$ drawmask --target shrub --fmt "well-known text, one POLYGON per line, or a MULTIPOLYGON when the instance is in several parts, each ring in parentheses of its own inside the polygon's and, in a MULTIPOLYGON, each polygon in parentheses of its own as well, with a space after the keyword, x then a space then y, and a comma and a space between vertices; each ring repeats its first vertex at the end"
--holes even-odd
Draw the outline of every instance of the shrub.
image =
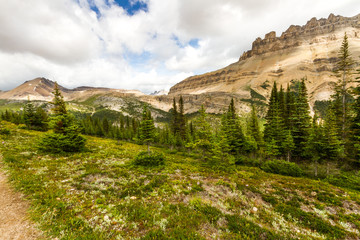
POLYGON ((241 236, 237 239, 285 239, 281 236, 276 234, 265 228, 263 228, 256 224, 248 220, 237 215, 225 215, 226 219, 228 223, 228 228, 230 232, 236 233, 241 236))
POLYGON ((0 134, 3 135, 10 135, 10 130, 7 128, 1 128, 0 130, 0 134))
POLYGON ((336 186, 353 189, 356 190, 360 191, 360 176, 353 173, 341 173, 340 175, 334 176, 336 175, 331 175, 326 178, 326 181, 336 186))
POLYGON ((235 163, 237 165, 242 165, 256 167, 260 167, 261 165, 261 161, 259 159, 255 159, 244 156, 240 156, 236 158, 235 163))
POLYGON ((45 134, 39 142, 38 147, 41 151, 56 153, 67 152, 78 152, 84 149, 86 139, 80 135, 76 132, 70 132, 72 131, 68 132, 66 133, 68 134, 54 133, 55 132, 45 134))
POLYGON ((148 166, 155 166, 164 165, 165 163, 165 157, 162 153, 154 152, 150 152, 150 154, 146 151, 142 151, 135 157, 134 162, 135 165, 148 166))
POLYGON ((303 175, 303 171, 302 170, 299 166, 292 162, 288 162, 279 160, 270 160, 266 162, 261 166, 261 169, 266 172, 279 174, 283 175, 290 176, 298 177, 303 175))

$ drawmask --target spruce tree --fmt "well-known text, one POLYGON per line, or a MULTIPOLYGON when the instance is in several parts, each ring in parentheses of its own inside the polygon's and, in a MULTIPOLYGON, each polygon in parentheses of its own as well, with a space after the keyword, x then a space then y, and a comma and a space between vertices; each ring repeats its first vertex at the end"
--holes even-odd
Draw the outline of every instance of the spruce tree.
POLYGON ((184 97, 180 96, 179 101, 179 107, 178 118, 179 134, 182 140, 185 140, 187 136, 186 129, 186 120, 184 110, 184 105, 183 98, 184 97))
POLYGON ((305 148, 307 143, 310 132, 311 120, 310 113, 310 109, 308 101, 307 92, 305 81, 306 78, 302 78, 299 84, 298 93, 297 97, 295 101, 295 111, 290 118, 292 122, 292 135, 295 146, 293 155, 299 158, 306 156, 305 148))
POLYGON ((171 128, 174 135, 177 135, 179 131, 179 114, 178 114, 176 102, 176 101, 174 96, 173 100, 172 117, 171 128))
POLYGON ((232 98, 228 108, 228 111, 223 115, 222 120, 222 128, 221 128, 226 142, 229 147, 229 153, 233 155, 239 155, 244 149, 246 140, 241 127, 238 115, 236 113, 235 108, 234 101, 232 98))
POLYGON ((55 87, 53 92, 54 98, 52 102, 53 106, 52 110, 53 114, 50 118, 50 125, 52 132, 44 135, 39 144, 39 148, 44 151, 53 152, 75 152, 80 151, 84 148, 86 140, 80 135, 80 129, 75 122, 74 118, 67 112, 64 100, 62 95, 56 82, 55 87))
POLYGON ((33 127, 36 120, 36 116, 35 109, 34 105, 32 103, 29 98, 28 99, 24 107, 24 114, 23 112, 24 117, 24 121, 28 129, 31 129, 33 127))
POLYGON ((195 138, 193 142, 187 144, 188 147, 201 150, 203 161, 215 156, 211 156, 211 153, 212 155, 214 149, 215 143, 214 135, 212 133, 211 127, 207 120, 207 115, 204 106, 202 105, 199 111, 199 115, 194 122, 195 128, 195 138))
POLYGON ((257 147, 258 149, 262 147, 264 143, 263 144, 263 139, 258 120, 257 113, 256 109, 254 105, 252 105, 251 108, 250 118, 248 122, 248 133, 256 142, 257 147))
POLYGON ((140 135, 140 139, 143 143, 147 144, 147 147, 148 155, 150 155, 150 142, 151 144, 154 140, 155 129, 154 122, 151 116, 151 112, 147 109, 147 105, 145 104, 143 108, 142 117, 142 119, 140 123, 140 127, 139 131, 140 135))
POLYGON ((284 142, 287 133, 284 121, 284 112, 285 106, 280 106, 279 94, 277 90, 276 81, 274 84, 271 94, 269 102, 268 111, 265 119, 266 119, 264 134, 264 139, 267 145, 266 150, 269 156, 280 156, 285 154, 282 146, 282 142, 284 142))
POLYGON ((348 101, 349 91, 349 83, 353 82, 352 76, 354 69, 354 61, 351 56, 349 49, 349 46, 347 34, 345 33, 341 47, 339 51, 338 56, 339 61, 337 62, 336 67, 335 73, 339 80, 335 88, 335 97, 341 101, 341 110, 338 111, 341 112, 341 137, 343 142, 345 142, 347 138, 347 133, 349 125, 348 101))

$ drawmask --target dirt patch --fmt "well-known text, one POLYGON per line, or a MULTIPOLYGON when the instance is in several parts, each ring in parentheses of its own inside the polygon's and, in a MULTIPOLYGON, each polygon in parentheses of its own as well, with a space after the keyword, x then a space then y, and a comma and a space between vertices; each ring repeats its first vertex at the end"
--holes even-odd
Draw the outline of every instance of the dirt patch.
POLYGON ((22 197, 21 194, 14 192, 7 182, 7 179, 0 167, 0 240, 27 240, 44 239, 41 233, 34 225, 29 219, 27 212, 29 205, 22 197))

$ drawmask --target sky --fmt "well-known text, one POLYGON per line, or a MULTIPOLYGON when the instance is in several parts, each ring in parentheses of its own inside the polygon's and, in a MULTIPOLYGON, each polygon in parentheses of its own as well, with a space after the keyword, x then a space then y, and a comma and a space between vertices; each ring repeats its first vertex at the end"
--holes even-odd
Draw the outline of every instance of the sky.
POLYGON ((360 13, 360 4, 358 0, 195 0, 33 0, 0 0, 0 90, 9 90, 29 80, 39 77, 44 77, 57 82, 64 87, 92 86, 125 89, 135 89, 148 93, 158 90, 166 90, 187 77, 219 69, 237 61, 242 53, 250 49, 253 41, 271 31, 276 31, 278 36, 291 25, 303 25, 313 17, 326 19, 330 13, 350 17, 360 13))

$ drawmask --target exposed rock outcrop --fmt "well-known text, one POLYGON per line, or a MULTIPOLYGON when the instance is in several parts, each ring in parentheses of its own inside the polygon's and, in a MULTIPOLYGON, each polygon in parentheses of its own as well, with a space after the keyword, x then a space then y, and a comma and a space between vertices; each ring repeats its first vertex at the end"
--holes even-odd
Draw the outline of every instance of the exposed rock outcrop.
POLYGON ((306 25, 302 26, 295 25, 291 25, 286 31, 282 33, 280 37, 276 37, 276 33, 273 31, 265 35, 265 39, 258 38, 254 41, 252 45, 252 49, 246 52, 241 56, 239 60, 245 60, 255 55, 259 55, 264 53, 277 51, 289 48, 293 48, 302 45, 306 39, 321 35, 333 33, 338 30, 344 29, 348 27, 356 28, 360 28, 360 14, 354 17, 350 18, 340 16, 336 16, 331 13, 327 19, 322 18, 318 20, 315 17, 308 21, 306 25))
POLYGON ((264 97, 268 97, 270 92, 271 86, 274 81, 285 87, 293 79, 300 79, 307 76, 307 85, 311 101, 328 99, 332 93, 331 87, 333 82, 337 80, 332 71, 337 61, 337 55, 341 45, 345 32, 347 33, 350 49, 352 56, 355 60, 359 60, 360 52, 360 14, 354 17, 348 18, 331 14, 327 19, 319 19, 313 18, 303 26, 291 26, 277 38, 274 31, 266 34, 264 39, 258 38, 253 42, 251 50, 246 52, 240 57, 239 61, 219 70, 200 75, 190 77, 177 84, 170 89, 169 96, 175 96, 181 94, 196 94, 220 92, 234 93, 243 98, 250 98, 250 93, 249 89, 253 89, 264 97))

